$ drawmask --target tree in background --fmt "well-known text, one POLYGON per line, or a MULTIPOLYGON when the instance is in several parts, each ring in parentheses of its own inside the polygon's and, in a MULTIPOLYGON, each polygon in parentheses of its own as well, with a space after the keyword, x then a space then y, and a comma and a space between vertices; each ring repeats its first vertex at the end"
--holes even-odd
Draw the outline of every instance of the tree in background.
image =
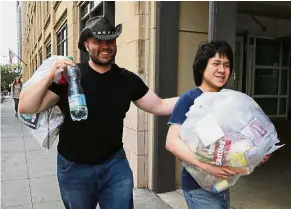
POLYGON ((1 65, 1 91, 8 90, 10 89, 9 85, 13 82, 14 79, 20 75, 20 74, 17 69, 18 69, 18 65, 16 64, 11 64, 7 65, 1 65))

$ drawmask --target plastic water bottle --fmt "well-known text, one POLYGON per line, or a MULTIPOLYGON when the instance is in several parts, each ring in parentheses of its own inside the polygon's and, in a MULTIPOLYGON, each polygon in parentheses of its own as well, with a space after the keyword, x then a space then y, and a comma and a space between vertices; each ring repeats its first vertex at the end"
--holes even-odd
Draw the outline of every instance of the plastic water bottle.
MULTIPOLYGON (((86 120, 88 116, 88 111, 87 107, 84 93, 83 89, 81 85, 81 72, 78 66, 76 65, 74 66, 69 66, 67 70, 68 90, 68 97, 70 112, 71 117, 73 121, 75 121, 86 120)), ((72 57, 68 57, 68 58, 72 60, 72 57)))

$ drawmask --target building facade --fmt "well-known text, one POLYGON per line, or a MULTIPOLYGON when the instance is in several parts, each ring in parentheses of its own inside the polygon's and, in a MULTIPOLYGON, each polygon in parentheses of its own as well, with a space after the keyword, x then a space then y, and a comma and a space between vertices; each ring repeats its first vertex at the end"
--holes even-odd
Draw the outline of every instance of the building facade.
MULTIPOLYGON (((234 72, 227 87, 246 93, 254 98, 271 118, 287 121, 290 119, 290 68, 291 6, 290 2, 244 2, 146 2, 130 1, 126 2, 88 1, 63 2, 59 1, 21 2, 22 38, 22 58, 27 65, 22 64, 23 80, 29 79, 42 61, 52 55, 72 55, 77 62, 88 60, 88 55, 79 51, 77 47, 79 35, 89 16, 104 15, 114 24, 123 23, 123 32, 117 40, 118 50, 115 63, 132 71, 141 77, 150 88, 163 98, 177 96, 194 87, 192 72, 192 66, 196 50, 201 42, 216 39, 223 39, 228 41, 234 49, 235 55, 235 61, 234 72)), ((126 117, 124 127, 124 145, 134 176, 135 187, 141 188, 146 187, 158 193, 173 190, 180 187, 180 176, 181 163, 165 150, 165 140, 168 128, 167 123, 168 117, 155 117, 142 111, 132 105, 126 117)))

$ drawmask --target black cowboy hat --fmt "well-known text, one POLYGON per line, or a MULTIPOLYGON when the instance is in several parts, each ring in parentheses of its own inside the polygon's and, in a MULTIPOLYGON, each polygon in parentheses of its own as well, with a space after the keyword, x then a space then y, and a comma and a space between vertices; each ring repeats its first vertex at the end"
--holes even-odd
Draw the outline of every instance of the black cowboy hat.
POLYGON ((86 53, 87 51, 84 45, 84 41, 86 41, 88 37, 93 37, 97 39, 98 40, 113 40, 115 39, 121 34, 122 30, 122 25, 120 24, 115 27, 111 25, 107 19, 104 17, 99 16, 88 19, 86 22, 85 27, 82 31, 81 31, 78 44, 78 48, 86 53))

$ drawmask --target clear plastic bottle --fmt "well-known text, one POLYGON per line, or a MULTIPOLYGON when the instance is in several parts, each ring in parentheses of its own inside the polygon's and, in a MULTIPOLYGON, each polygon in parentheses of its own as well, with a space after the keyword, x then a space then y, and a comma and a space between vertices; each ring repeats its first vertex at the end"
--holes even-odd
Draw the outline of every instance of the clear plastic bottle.
MULTIPOLYGON (((86 120, 88 116, 88 111, 86 103, 86 101, 83 89, 81 85, 81 72, 78 66, 76 65, 74 66, 69 66, 67 70, 68 90, 68 97, 70 112, 71 117, 73 121, 75 121, 86 120)), ((67 57, 72 60, 73 60, 72 57, 67 57)))

